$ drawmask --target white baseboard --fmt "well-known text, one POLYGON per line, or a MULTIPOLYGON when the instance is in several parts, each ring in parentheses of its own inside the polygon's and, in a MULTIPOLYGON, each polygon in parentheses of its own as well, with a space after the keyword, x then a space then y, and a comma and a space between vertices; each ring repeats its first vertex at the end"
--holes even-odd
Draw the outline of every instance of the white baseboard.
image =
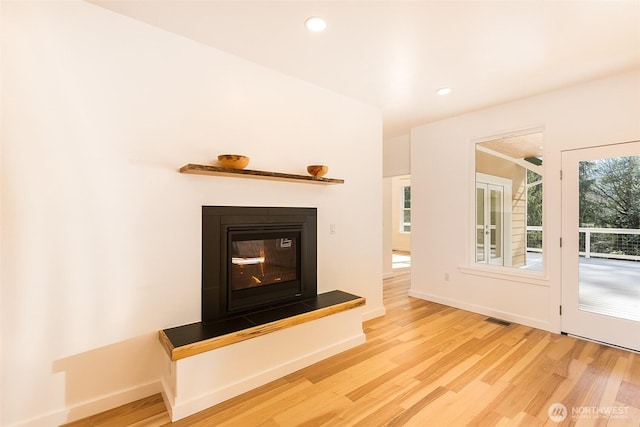
POLYGON ((363 318, 363 322, 369 320, 379 317, 384 316, 386 313, 386 309, 383 307, 379 307, 374 309, 364 312, 362 318, 363 318))
POLYGON ((62 410, 57 411, 21 422, 7 427, 46 427, 55 426, 79 420, 117 407, 162 392, 162 387, 160 379, 157 381, 145 384, 104 396, 69 406, 62 410))
POLYGON ((164 403, 169 415, 170 419, 174 421, 173 412, 173 408, 175 400, 175 396, 172 391, 171 387, 166 383, 165 378, 161 378, 161 389, 162 387, 161 393, 164 403))
POLYGON ((409 296, 433 302, 488 316, 498 318, 507 321, 524 325, 551 332, 555 332, 551 328, 551 324, 547 321, 528 317, 509 312, 494 309, 494 308, 477 305, 466 302, 448 298, 414 290, 409 290, 409 296))

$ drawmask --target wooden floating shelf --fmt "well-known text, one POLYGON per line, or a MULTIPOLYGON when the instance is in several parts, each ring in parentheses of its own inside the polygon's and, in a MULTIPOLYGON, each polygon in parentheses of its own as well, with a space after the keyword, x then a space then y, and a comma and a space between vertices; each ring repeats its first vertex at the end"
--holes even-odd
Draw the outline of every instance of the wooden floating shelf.
POLYGON ((326 178, 321 178, 308 175, 302 175, 274 172, 245 169, 237 169, 215 166, 192 164, 187 164, 179 169, 180 173, 205 175, 226 176, 273 180, 303 182, 317 184, 344 184, 344 179, 326 178))
POLYGON ((199 322, 159 331, 159 340, 172 361, 178 360, 280 330, 365 305, 367 299, 341 291, 330 291, 309 300, 273 308, 239 317, 206 324, 199 322))

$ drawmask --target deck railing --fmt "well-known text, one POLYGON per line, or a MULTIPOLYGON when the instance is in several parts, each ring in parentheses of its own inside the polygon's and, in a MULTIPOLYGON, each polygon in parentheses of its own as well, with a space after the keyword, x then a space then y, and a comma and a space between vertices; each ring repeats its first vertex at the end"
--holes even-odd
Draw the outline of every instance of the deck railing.
POLYGON ((527 233, 526 237, 527 241, 527 252, 537 252, 542 253, 542 226, 527 226, 526 229, 527 233))
POLYGON ((580 254, 588 258, 594 257, 627 260, 640 261, 640 229, 590 228, 592 227, 579 227, 580 238, 579 242, 580 254))
MULTIPOLYGON (((591 227, 579 227, 579 254, 587 258, 595 257, 600 258, 640 261, 640 229, 593 228, 591 227)), ((532 252, 542 252, 542 226, 527 226, 527 251, 532 252)))

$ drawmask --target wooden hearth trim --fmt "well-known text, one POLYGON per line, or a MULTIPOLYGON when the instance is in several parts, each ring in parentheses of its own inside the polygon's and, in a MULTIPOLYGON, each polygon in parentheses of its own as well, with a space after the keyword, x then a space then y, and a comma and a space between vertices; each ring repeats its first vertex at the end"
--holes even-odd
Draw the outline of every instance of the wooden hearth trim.
POLYGON ((278 320, 207 339, 190 344, 177 347, 174 346, 164 330, 159 331, 159 339, 172 361, 175 361, 225 346, 287 328, 334 314, 356 308, 365 305, 366 299, 362 297, 358 298, 326 307, 319 308, 315 310, 278 320))

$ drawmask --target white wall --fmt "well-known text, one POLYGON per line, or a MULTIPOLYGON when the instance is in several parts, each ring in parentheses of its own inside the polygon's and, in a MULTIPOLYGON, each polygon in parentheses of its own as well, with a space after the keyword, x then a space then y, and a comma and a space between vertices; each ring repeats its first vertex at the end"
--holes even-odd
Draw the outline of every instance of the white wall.
POLYGON ((561 268, 559 241, 560 235, 560 162, 562 150, 640 140, 640 71, 635 71, 483 110, 412 129, 411 147, 413 206, 412 229, 412 274, 411 295, 557 332, 562 328, 559 317, 561 268), (473 237, 470 232, 473 210, 474 181, 473 144, 474 139, 538 126, 544 126, 545 199, 546 277, 536 280, 507 275, 475 273, 470 269, 473 237))
POLYGON ((200 210, 202 205, 312 206, 318 207, 318 266, 319 292, 340 289, 367 297, 366 318, 383 314, 381 277, 382 239, 382 114, 369 106, 269 70, 227 54, 80 1, 49 1, 45 2, 3 2, 2 57, 2 394, 2 424, 52 425, 157 391, 159 349, 155 333, 160 329, 200 320, 200 210), (329 186, 178 174, 176 169, 187 163, 209 163, 218 153, 239 152, 251 156, 250 168, 304 174, 307 163, 329 164, 329 176, 346 179, 344 185, 329 186), (368 168, 353 168, 354 157, 368 168), (336 224, 336 234, 329 234, 329 224, 336 224))
POLYGON ((410 134, 388 139, 383 142, 383 177, 390 177, 404 175, 409 175, 411 170, 410 153, 410 134))
MULTIPOLYGON (((2 62, 2 54, 0 50, 0 166, 3 165, 2 154, 2 142, 4 134, 2 130, 3 124, 4 108, 3 96, 2 62)), ((3 295, 3 279, 4 275, 3 270, 3 251, 4 245, 1 235, 0 237, 0 307, 2 307, 3 301, 2 299, 3 295)), ((4 191, 4 186, 3 179, 4 175, 1 168, 0 171, 0 232, 2 231, 1 224, 2 226, 3 203, 4 199, 1 195, 4 191)), ((3 359, 4 349, 2 344, 3 340, 2 325, 3 317, 0 312, 0 369, 3 365, 3 359)), ((3 10, 3 2, 0 0, 0 41, 2 36, 3 10)), ((4 388, 0 379, 0 402, 4 401, 4 388)), ((2 405, 0 405, 0 424, 3 418, 2 411, 2 405)))

